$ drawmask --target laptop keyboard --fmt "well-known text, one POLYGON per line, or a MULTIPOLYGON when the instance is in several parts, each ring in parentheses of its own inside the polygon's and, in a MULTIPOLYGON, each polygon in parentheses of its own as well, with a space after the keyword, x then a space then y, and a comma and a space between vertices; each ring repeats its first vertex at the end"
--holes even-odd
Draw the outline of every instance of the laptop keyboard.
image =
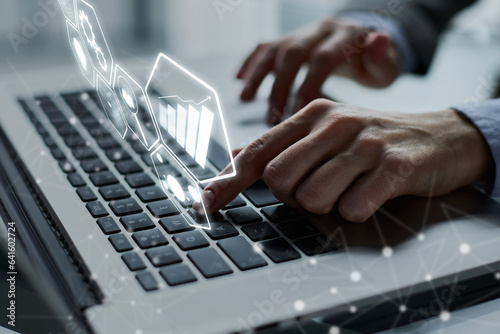
MULTIPOLYGON (((19 103, 30 119, 63 172, 92 217, 117 252, 124 253, 120 256, 145 291, 153 291, 159 288, 158 280, 163 280, 170 286, 177 286, 195 282, 201 277, 194 272, 198 271, 206 279, 233 274, 233 269, 227 264, 231 262, 241 271, 264 267, 271 263, 279 263, 296 260, 304 256, 312 256, 341 250, 341 242, 329 240, 295 210, 279 202, 262 181, 258 181, 211 218, 211 230, 194 229, 186 219, 197 219, 191 208, 192 201, 181 203, 190 216, 182 215, 178 208, 157 184, 152 162, 148 152, 143 145, 131 136, 125 137, 132 148, 130 152, 120 144, 121 140, 116 140, 87 107, 91 103, 97 107, 97 112, 103 112, 98 95, 93 91, 62 94, 62 98, 74 114, 67 118, 54 101, 60 97, 39 96, 34 99, 20 99, 19 103), (73 165, 46 128, 46 122, 42 122, 30 106, 38 105, 73 156, 80 166, 73 165), (88 143, 74 126, 78 121, 95 141, 88 143), (178 255, 186 251, 190 264, 178 255), (253 205, 248 205, 242 195, 253 205), (152 175, 147 169, 153 170, 152 175)), ((226 156, 218 152, 207 158, 218 171, 226 166, 226 156)), ((192 173, 205 176, 216 176, 212 170, 194 167, 192 173)), ((177 150, 178 157, 182 159, 186 166, 195 166, 188 155, 182 155, 182 150, 177 150)), ((168 166, 174 174, 181 175, 173 166, 168 166)), ((176 151, 175 143, 171 150, 176 151)))

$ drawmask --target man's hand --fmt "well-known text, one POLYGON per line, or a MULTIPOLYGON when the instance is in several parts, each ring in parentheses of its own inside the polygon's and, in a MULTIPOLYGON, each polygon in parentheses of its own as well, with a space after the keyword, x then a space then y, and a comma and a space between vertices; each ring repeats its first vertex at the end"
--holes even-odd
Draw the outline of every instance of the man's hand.
POLYGON ((281 121, 288 98, 290 89, 301 66, 307 63, 309 67, 307 75, 298 92, 292 111, 294 113, 319 96, 321 87, 330 74, 336 74, 348 77, 366 86, 379 88, 389 86, 399 74, 397 54, 389 36, 383 32, 370 31, 365 28, 350 24, 335 18, 330 18, 317 25, 296 33, 277 41, 258 45, 245 61, 236 76, 245 82, 245 87, 241 94, 241 99, 245 101, 253 99, 258 88, 263 80, 270 72, 274 72, 276 76, 269 101, 268 122, 275 125, 281 121))
MULTIPOLYGON (((328 100, 315 100, 289 119, 273 128, 236 155, 235 160, 237 175, 232 178, 210 183, 203 192, 204 203, 209 212, 214 212, 222 208, 246 188, 262 177, 278 199, 293 207, 300 206, 313 213, 324 214, 331 211, 338 205, 339 212, 345 219, 355 222, 363 222, 388 200, 401 195, 410 194, 423 196, 444 194, 460 187, 479 181, 492 162, 491 154, 481 135, 475 127, 453 110, 422 114, 412 114, 384 113, 335 103, 328 100)), ((194 209, 201 209, 198 202, 194 209)))

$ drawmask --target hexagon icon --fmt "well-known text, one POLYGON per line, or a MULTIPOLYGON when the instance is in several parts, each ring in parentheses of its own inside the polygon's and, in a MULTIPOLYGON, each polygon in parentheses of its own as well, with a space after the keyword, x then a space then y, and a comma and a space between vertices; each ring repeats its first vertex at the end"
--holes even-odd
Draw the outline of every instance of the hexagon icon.
POLYGON ((172 154, 164 145, 160 144, 156 149, 151 152, 150 156, 153 163, 154 171, 159 179, 162 190, 171 198, 175 198, 181 205, 180 207, 175 201, 170 202, 178 209, 181 214, 186 216, 186 221, 190 225, 194 227, 211 230, 210 218, 206 211, 200 187, 195 179, 179 166, 172 154), (194 224, 182 208, 190 208, 195 201, 200 203, 203 210, 202 214, 198 212, 194 224), (181 177, 178 176, 177 172, 181 172, 181 177))
POLYGON ((58 0, 60 6, 64 16, 65 16, 67 20, 75 26, 77 26, 76 4, 75 0, 58 0))
POLYGON ((156 120, 163 144, 176 158, 180 163, 183 169, 187 171, 198 181, 202 183, 207 183, 214 180, 232 177, 236 174, 233 158, 229 157, 232 170, 226 174, 213 176, 207 163, 207 156, 214 139, 220 143, 227 151, 231 151, 224 120, 217 92, 211 87, 186 69, 164 54, 159 54, 146 86, 146 92, 148 100, 156 120))
POLYGON ((159 141, 159 136, 153 114, 146 101, 144 89, 127 73, 117 64, 113 83, 113 87, 129 128, 135 135, 140 142, 149 150, 159 141))
POLYGON ((94 70, 91 58, 87 51, 86 45, 83 41, 83 39, 79 33, 69 21, 66 21, 67 28, 70 45, 77 62, 85 78, 89 81, 92 86, 94 86, 94 70))
POLYGON ((119 101, 114 92, 105 82, 103 78, 99 75, 97 75, 96 85, 96 89, 102 104, 105 113, 111 123, 116 130, 122 138, 124 138, 128 130, 126 121, 121 107, 119 101))
POLYGON ((111 84, 113 67, 113 59, 95 11, 93 7, 83 0, 79 0, 77 3, 77 8, 78 28, 82 36, 82 38, 87 48, 96 70, 106 81, 109 84, 111 84))

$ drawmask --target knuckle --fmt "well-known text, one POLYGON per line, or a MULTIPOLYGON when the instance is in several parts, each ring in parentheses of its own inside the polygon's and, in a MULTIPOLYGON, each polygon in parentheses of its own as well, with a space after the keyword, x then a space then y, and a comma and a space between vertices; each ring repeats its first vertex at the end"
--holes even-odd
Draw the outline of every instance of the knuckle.
POLYGON ((381 135, 375 133, 369 132, 362 132, 359 136, 356 141, 356 150, 360 152, 366 152, 379 153, 383 151, 386 144, 385 140, 383 139, 381 135))
POLYGON ((312 101, 298 113, 299 117, 302 116, 308 118, 312 116, 318 116, 322 115, 326 112, 333 106, 335 105, 335 103, 329 100, 320 98, 322 99, 316 99, 312 101))
POLYGON ((332 54, 331 50, 322 48, 315 51, 311 54, 311 62, 321 64, 325 64, 329 63, 332 59, 332 54))
POLYGON ((362 208, 356 208, 356 209, 349 205, 348 204, 340 203, 338 207, 339 213, 343 218, 349 221, 357 223, 361 223, 365 221, 369 218, 369 214, 365 213, 362 208))
POLYGON ((260 138, 258 138, 251 143, 238 154, 239 161, 244 165, 248 165, 254 162, 255 158, 265 149, 265 143, 264 139, 260 138))
POLYGON ((398 173, 399 166, 403 164, 405 160, 401 155, 388 153, 383 159, 382 164, 383 169, 394 173, 398 173))
POLYGON ((278 163, 272 162, 265 167, 262 177, 264 181, 270 188, 279 193, 285 194, 289 193, 289 189, 288 182, 286 175, 281 167, 278 163))
POLYGON ((332 210, 333 206, 331 203, 327 203, 324 199, 326 197, 319 193, 315 190, 308 187, 304 187, 297 192, 296 199, 301 207, 310 212, 316 214, 321 215, 329 213, 332 210))
POLYGON ((284 57, 285 61, 295 59, 301 57, 304 53, 304 47, 298 43, 294 43, 290 45, 284 51, 284 57))

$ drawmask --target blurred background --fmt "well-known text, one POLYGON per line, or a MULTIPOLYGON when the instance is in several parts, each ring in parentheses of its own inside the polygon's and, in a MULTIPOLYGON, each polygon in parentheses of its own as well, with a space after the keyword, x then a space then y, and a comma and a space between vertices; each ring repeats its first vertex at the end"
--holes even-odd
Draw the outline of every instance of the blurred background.
MULTIPOLYGON (((227 63, 234 74, 239 64, 257 43, 272 40, 283 34, 332 14, 345 5, 346 0, 111 0, 92 0, 115 60, 134 59, 148 68, 157 52, 165 52, 179 61, 190 66, 198 61, 217 58, 231 59, 227 63)), ((437 53, 430 72, 425 77, 408 75, 403 76, 382 95, 379 90, 367 89, 340 78, 330 79, 326 86, 328 90, 335 91, 335 97, 340 101, 380 109, 400 110, 409 112, 439 108, 459 103, 470 97, 480 100, 493 96, 498 86, 500 70, 500 22, 500 0, 481 0, 454 20, 437 53), (488 94, 476 95, 475 90, 488 81, 488 94)), ((71 65, 78 70, 68 44, 63 15, 57 6, 57 0, 2 0, 0 6, 0 75, 63 65, 71 65)), ((211 70, 200 66, 196 67, 197 73, 211 70)), ((213 82, 212 78, 207 75, 208 82, 213 82)))
MULTIPOLYGON (((91 2, 96 8, 109 43, 116 58, 145 55, 163 51, 183 57, 203 57, 230 52, 242 54, 250 49, 258 42, 267 40, 307 23, 318 20, 342 7, 346 0, 135 0, 96 0, 91 2)), ((0 55, 2 60, 0 74, 10 70, 6 61, 18 66, 27 68, 53 65, 72 61, 66 41, 63 16, 58 9, 54 17, 41 13, 56 4, 56 0, 2 0, 0 6, 0 55), (31 34, 17 47, 13 47, 11 40, 14 34, 23 37, 23 26, 32 23, 37 31, 31 34)), ((490 43, 497 40, 500 34, 500 23, 497 19, 500 11, 500 0, 483 0, 481 3, 462 15, 454 25, 461 33, 473 35, 481 43, 490 43)))

